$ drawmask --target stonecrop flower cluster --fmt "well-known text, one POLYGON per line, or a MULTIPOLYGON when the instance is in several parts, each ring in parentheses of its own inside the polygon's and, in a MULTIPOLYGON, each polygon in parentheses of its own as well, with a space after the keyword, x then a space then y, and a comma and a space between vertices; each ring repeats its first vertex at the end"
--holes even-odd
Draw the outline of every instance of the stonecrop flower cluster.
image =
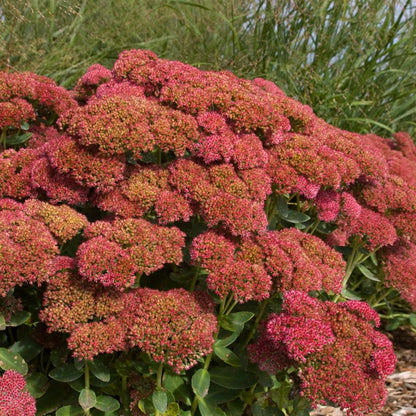
POLYGON ((92 66, 70 92, 33 73, 0 73, 0 127, 3 149, 0 155, 0 296, 12 300, 15 289, 33 284, 41 298, 38 317, 49 333, 61 333, 74 358, 92 360, 99 354, 123 352, 136 348, 158 363, 164 363, 178 373, 195 366, 211 353, 219 325, 215 303, 234 301, 243 310, 247 302, 277 301, 283 293, 283 308, 263 320, 256 340, 249 347, 250 359, 271 374, 295 366, 301 392, 313 404, 332 402, 357 415, 381 407, 385 400, 384 378, 394 370, 395 359, 390 342, 372 327, 379 324, 378 315, 365 302, 345 301, 347 258, 343 258, 341 246, 363 253, 377 252, 382 284, 397 290, 410 307, 416 310, 416 148, 408 134, 399 132, 391 139, 342 131, 316 116, 311 108, 285 95, 276 85, 263 79, 243 80, 228 72, 203 71, 184 63, 161 59, 148 50, 123 51, 111 70, 97 64, 92 66), (169 278, 191 270, 195 281, 169 278), (29 132, 20 142, 13 141, 23 129, 29 132))
POLYGON ((283 307, 281 314, 271 314, 262 325, 257 343, 248 346, 251 360, 259 364, 260 368, 271 373, 275 373, 293 366, 299 368, 298 374, 301 394, 309 398, 313 404, 337 403, 351 414, 367 414, 375 407, 383 406, 387 394, 384 383, 384 377, 394 371, 396 360, 391 343, 385 335, 374 330, 373 325, 380 326, 379 315, 364 302, 352 300, 338 303, 323 301, 308 296, 305 292, 293 291, 285 291, 283 307))
POLYGON ((10 416, 35 416, 36 410, 35 400, 26 389, 26 382, 24 377, 20 374, 13 370, 6 370, 0 378, 0 414, 10 416))

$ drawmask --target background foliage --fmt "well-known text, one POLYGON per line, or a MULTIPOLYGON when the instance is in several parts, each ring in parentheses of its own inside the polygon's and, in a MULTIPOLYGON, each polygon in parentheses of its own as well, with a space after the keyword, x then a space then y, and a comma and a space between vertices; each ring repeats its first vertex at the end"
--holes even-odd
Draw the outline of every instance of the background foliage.
POLYGON ((50 77, 65 87, 72 87, 90 64, 100 63, 110 68, 121 50, 135 48, 151 49, 162 58, 180 60, 204 69, 228 69, 240 76, 251 78, 258 76, 274 81, 289 95, 312 107, 317 115, 337 126, 362 133, 370 131, 388 136, 393 131, 404 130, 412 134, 416 126, 416 94, 415 3, 411 0, 324 0, 203 0, 195 1, 173 0, 3 0, 1 4, 0 43, 1 66, 14 70, 28 70, 50 77))

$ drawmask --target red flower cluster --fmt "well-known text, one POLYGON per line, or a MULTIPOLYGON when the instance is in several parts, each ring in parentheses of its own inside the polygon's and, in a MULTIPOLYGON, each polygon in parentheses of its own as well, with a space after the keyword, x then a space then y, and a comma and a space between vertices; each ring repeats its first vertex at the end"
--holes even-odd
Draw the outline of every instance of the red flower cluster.
POLYGON ((7 370, 0 378, 0 414, 10 416, 35 416, 36 412, 36 405, 35 400, 26 389, 26 381, 22 375, 13 370, 7 370))
POLYGON ((198 363, 196 361, 212 351, 213 336, 217 329, 217 321, 214 311, 214 304, 212 300, 206 293, 198 292, 189 293, 183 289, 175 289, 164 292, 153 289, 142 288, 133 290, 120 295, 120 301, 121 309, 100 321, 82 323, 73 328, 67 344, 77 358, 92 360, 97 354, 123 350, 137 346, 151 357, 155 362, 163 362, 171 367, 175 372, 186 370, 198 363))
POLYGON ((130 345, 138 347, 149 354, 154 361, 163 362, 172 367, 174 371, 178 372, 189 369, 196 364, 198 359, 212 352, 213 336, 217 329, 217 321, 214 311, 214 304, 212 300, 206 293, 200 292, 190 293, 183 289, 174 289, 166 292, 150 289, 140 289, 127 295, 125 302, 125 316, 127 338, 130 345))
POLYGON ((121 290, 132 285, 135 279, 135 275, 149 274, 161 268, 167 263, 180 264, 182 260, 182 249, 185 243, 185 234, 175 227, 164 227, 153 224, 143 219, 117 219, 113 222, 103 221, 97 221, 85 229, 85 236, 89 239, 79 246, 76 256, 80 274, 88 280, 99 282, 105 286, 114 286, 121 290))
POLYGON ((0 130, 18 130, 23 122, 37 122, 47 118, 51 113, 59 116, 69 110, 78 106, 77 102, 73 99, 70 93, 65 89, 56 85, 51 79, 28 72, 18 73, 14 73, 0 72, 0 130))
POLYGON ((22 285, 26 283, 36 283, 40 284, 46 280, 48 275, 48 268, 51 261, 58 253, 57 243, 46 225, 40 221, 32 218, 28 215, 20 208, 20 204, 7 200, 0 200, 1 205, 0 218, 0 296, 4 296, 17 285, 22 285))
POLYGON ((248 240, 242 240, 240 244, 212 231, 199 235, 192 243, 190 252, 193 262, 202 266, 208 271, 207 283, 209 288, 223 298, 231 292, 240 303, 250 300, 262 300, 269 297, 274 283, 274 290, 301 290, 306 292, 314 290, 340 293, 345 269, 345 263, 342 258, 341 254, 332 249, 321 240, 316 237, 291 228, 285 230, 268 232, 248 240))
POLYGON ((315 404, 333 403, 347 410, 349 414, 361 415, 382 407, 387 396, 383 378, 394 371, 396 359, 390 342, 386 336, 373 329, 372 323, 379 325, 378 315, 365 302, 351 301, 335 304, 331 302, 323 302, 297 291, 289 291, 284 294, 283 308, 281 314, 271 314, 261 327, 259 338, 256 343, 249 346, 251 360, 259 364, 260 368, 271 373, 294 366, 298 367, 299 386, 303 395, 315 404))
POLYGON ((412 307, 416 309, 414 271, 416 235, 416 148, 408 135, 400 133, 390 140, 373 135, 361 135, 337 129, 315 116, 310 108, 286 96, 276 85, 263 79, 243 80, 228 72, 203 71, 186 64, 160 59, 150 51, 123 51, 111 71, 97 64, 90 67, 71 93, 44 77, 28 73, 0 75, 0 128, 3 138, 27 128, 32 135, 26 144, 0 152, 0 244, 0 294, 4 299, 17 284, 44 283, 43 306, 38 315, 49 331, 69 333, 68 345, 76 357, 91 359, 97 355, 137 347, 156 361, 165 363, 178 372, 189 368, 212 349, 213 335, 217 329, 213 302, 206 293, 173 289, 166 291, 137 287, 139 275, 157 273, 167 280, 167 263, 180 268, 183 261, 198 265, 207 270, 206 286, 221 298, 232 296, 236 302, 261 301, 278 292, 286 292, 282 313, 271 315, 263 325, 257 343, 250 347, 252 359, 268 372, 298 366, 301 392, 315 403, 331 400, 357 414, 382 405, 385 395, 382 378, 391 372, 395 362, 389 342, 371 327, 370 321, 378 322, 378 316, 362 302, 330 303, 308 297, 308 291, 340 293, 346 265, 340 254, 329 246, 357 244, 370 250, 381 248, 386 284, 397 288, 412 307), (304 230, 332 230, 326 242, 295 227, 285 229, 285 214, 279 211, 281 222, 268 222, 279 208, 275 196, 282 196, 312 217, 304 230), (58 244, 71 253, 72 258, 60 256, 58 244), (205 230, 195 236, 194 230, 205 230))
POLYGON ((409 303, 413 310, 416 310, 416 293, 415 289, 416 285, 416 244, 411 241, 401 238, 391 247, 384 249, 382 253, 383 264, 382 265, 385 276, 385 280, 387 285, 398 290, 403 298, 409 303))

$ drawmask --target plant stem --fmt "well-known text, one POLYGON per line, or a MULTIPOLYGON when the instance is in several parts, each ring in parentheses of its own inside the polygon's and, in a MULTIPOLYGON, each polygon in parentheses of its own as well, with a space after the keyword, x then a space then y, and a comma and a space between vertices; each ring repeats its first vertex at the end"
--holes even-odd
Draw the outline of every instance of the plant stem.
MULTIPOLYGON (((223 316, 224 316, 225 304, 227 300, 226 296, 221 302, 219 310, 218 318, 218 322, 220 322, 223 316)), ((204 364, 203 369, 207 371, 209 367, 212 359, 213 353, 212 351, 211 353, 207 355, 204 364)), ((195 394, 192 404, 191 409, 191 416, 194 416, 197 408, 198 402, 198 398, 195 394)), ((213 344, 217 340, 219 332, 219 328, 217 328, 217 331, 214 336, 214 340, 213 344)))
MULTIPOLYGON (((355 268, 359 264, 363 262, 363 258, 369 258, 364 256, 358 251, 361 247, 361 241, 358 236, 353 240, 352 251, 347 261, 346 270, 343 280, 342 285, 342 289, 345 290, 347 286, 348 281, 355 268)), ((340 294, 337 294, 332 301, 336 302, 340 299, 340 294)))
POLYGON ((249 343, 254 335, 258 327, 260 320, 262 319, 266 309, 268 303, 270 298, 264 301, 261 305, 257 314, 256 319, 251 329, 249 334, 244 343, 244 347, 246 347, 249 343))
POLYGON ((0 138, 1 145, 2 145, 4 151, 6 148, 6 139, 7 131, 7 127, 6 127, 4 128, 3 128, 0 138))
MULTIPOLYGON (((88 361, 85 361, 84 368, 84 369, 85 389, 89 390, 90 388, 90 377, 88 361)), ((89 409, 85 410, 85 416, 90 416, 90 410, 89 409)))
MULTIPOLYGON (((162 387, 162 383, 163 369, 164 365, 163 361, 162 361, 159 366, 157 372, 156 383, 156 387, 157 389, 161 389, 162 387)), ((160 416, 160 413, 158 409, 155 409, 155 416, 160 416)))
POLYGON ((162 380, 164 364, 163 361, 159 365, 157 373, 157 377, 156 384, 157 388, 162 388, 162 380))
POLYGON ((190 287, 190 292, 193 292, 195 288, 198 277, 200 270, 200 266, 197 266, 195 270, 195 272, 192 279, 190 287))
POLYGON ((130 415, 131 414, 130 409, 128 404, 129 402, 127 391, 127 376, 121 376, 122 388, 121 396, 122 398, 123 403, 124 411, 126 415, 130 415))

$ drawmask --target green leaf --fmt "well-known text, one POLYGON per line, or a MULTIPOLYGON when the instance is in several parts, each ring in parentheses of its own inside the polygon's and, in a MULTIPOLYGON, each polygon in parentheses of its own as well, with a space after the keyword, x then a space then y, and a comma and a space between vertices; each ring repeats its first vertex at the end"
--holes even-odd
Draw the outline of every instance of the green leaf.
POLYGON ((234 389, 226 389, 221 386, 215 384, 211 384, 208 394, 205 399, 210 403, 215 404, 215 405, 229 402, 240 396, 242 390, 234 389))
POLYGON ((56 411, 55 416, 84 416, 84 410, 79 406, 70 405, 62 407, 56 411))
POLYGON ((349 104, 352 106, 362 106, 373 105, 374 103, 374 101, 365 100, 361 100, 359 101, 353 101, 349 104))
POLYGON ((14 343, 10 348, 11 350, 20 354, 27 362, 30 361, 38 355, 43 349, 43 347, 37 343, 30 337, 25 337, 20 340, 14 343))
POLYGON ((97 359, 96 360, 89 362, 89 367, 93 375, 103 382, 109 382, 110 380, 110 371, 106 365, 101 361, 97 359))
POLYGON ((23 121, 20 125, 20 127, 21 129, 26 131, 27 130, 31 127, 30 126, 26 121, 23 121))
POLYGON ((83 368, 84 370, 85 361, 83 360, 74 359, 74 365, 76 369, 80 371, 84 371, 83 368))
POLYGON ((285 381, 278 388, 270 390, 270 395, 274 403, 281 409, 286 408, 289 404, 291 400, 289 398, 290 393, 292 389, 292 385, 289 381, 285 381))
POLYGON ((373 281, 380 282, 380 279, 375 275, 366 267, 362 264, 359 264, 357 267, 364 276, 373 281))
POLYGON ((351 300, 361 300, 361 298, 359 296, 345 288, 343 288, 341 292, 341 295, 345 298, 351 300))
POLYGON ((152 402, 154 406, 159 412, 163 413, 167 410, 168 400, 168 396, 166 391, 160 388, 156 388, 153 392, 152 397, 152 402))
POLYGON ((10 326, 14 327, 22 325, 24 323, 30 318, 31 314, 30 312, 26 311, 16 311, 12 316, 9 322, 7 322, 7 326, 10 326))
POLYGON ((179 375, 166 372, 164 375, 164 388, 170 392, 174 396, 176 400, 180 401, 190 406, 192 402, 191 396, 193 396, 192 392, 187 387, 182 377, 179 375))
POLYGON ((0 348, 0 367, 4 370, 14 370, 23 375, 26 375, 28 371, 28 365, 19 353, 10 350, 5 348, 0 348))
POLYGON ((77 378, 79 379, 67 383, 72 389, 78 393, 82 392, 81 391, 85 386, 85 382, 83 378, 77 378))
POLYGON ((81 371, 77 370, 73 364, 66 364, 64 365, 56 368, 49 372, 49 376, 56 381, 65 382, 65 383, 74 381, 81 377, 84 373, 81 371))
POLYGON ((304 213, 293 210, 288 210, 288 213, 286 217, 284 217, 284 221, 285 220, 292 223, 303 223, 311 219, 310 218, 310 217, 304 213))
POLYGON ((214 383, 229 389, 242 389, 249 388, 257 382, 257 376, 253 373, 242 370, 244 369, 225 367, 221 367, 210 370, 211 381, 214 383))
POLYGON ((28 132, 21 135, 16 135, 8 136, 6 139, 6 143, 8 146, 12 146, 24 143, 25 142, 32 136, 32 132, 28 132))
POLYGON ((253 416, 284 416, 285 414, 279 409, 275 407, 263 407, 257 402, 256 402, 251 405, 251 409, 253 416))
POLYGON ((50 356, 51 363, 52 363, 54 367, 60 367, 65 364, 68 355, 66 349, 65 349, 61 347, 51 351, 50 356))
POLYGON ((388 321, 387 326, 386 324, 385 328, 387 331, 392 331, 400 327, 403 323, 405 319, 404 317, 396 317, 388 321))
POLYGON ((286 218, 288 214, 288 209, 287 200, 285 197, 281 196, 277 196, 276 199, 276 203, 278 211, 278 215, 282 218, 286 218))
POLYGON ((174 402, 170 402, 168 406, 166 412, 163 413, 163 416, 176 416, 180 414, 180 410, 181 410, 178 403, 174 402))
POLYGON ((219 338, 215 341, 214 345, 225 347, 233 343, 238 337, 241 333, 243 329, 243 327, 239 327, 241 328, 237 328, 231 335, 227 336, 224 338, 219 338))
POLYGON ((409 316, 409 322, 410 322, 412 326, 416 328, 416 315, 415 313, 411 313, 409 316))
POLYGON ((198 407, 201 414, 201 416, 226 416, 226 414, 218 407, 201 398, 198 397, 198 407))
POLYGON ((113 412, 117 411, 120 407, 120 405, 119 401, 114 398, 110 396, 107 396, 101 395, 96 397, 96 402, 94 406, 95 408, 104 412, 113 412))
POLYGON ((231 322, 235 325, 237 326, 241 326, 243 325, 252 319, 255 315, 253 312, 245 311, 241 311, 243 312, 238 312, 229 314, 228 317, 231 322))
POLYGON ((80 392, 79 396, 78 401, 80 405, 84 410, 85 411, 90 409, 95 406, 96 402, 96 397, 95 392, 90 389, 85 388, 80 392))
POLYGON ((49 379, 49 386, 45 394, 41 397, 36 400, 37 415, 44 415, 55 414, 56 410, 70 403, 76 403, 78 395, 73 391, 71 389, 68 385, 49 379))
POLYGON ((245 323, 252 319, 254 315, 254 313, 246 311, 241 311, 243 312, 232 313, 228 315, 223 317, 221 321, 221 327, 229 331, 233 332, 237 329, 241 329, 243 328, 245 323))
POLYGON ((32 373, 26 380, 26 386, 31 396, 35 398, 36 399, 41 397, 45 394, 47 390, 49 385, 49 381, 47 377, 47 376, 42 373, 32 373))
POLYGON ((240 359, 234 352, 227 348, 223 346, 216 344, 214 344, 214 351, 217 356, 223 361, 228 364, 235 367, 240 367, 241 365, 241 361, 240 359))
POLYGON ((378 121, 367 118, 361 118, 355 117, 353 118, 345 118, 346 121, 354 121, 366 123, 367 125, 371 126, 371 124, 375 125, 385 130, 391 134, 395 134, 395 131, 388 126, 378 121))
POLYGON ((6 322, 4 316, 0 314, 0 331, 3 331, 6 327, 6 322))
POLYGON ((208 394, 210 383, 210 376, 209 372, 205 369, 200 369, 196 371, 192 377, 191 381, 192 389, 196 395, 202 398, 203 398, 208 394))

